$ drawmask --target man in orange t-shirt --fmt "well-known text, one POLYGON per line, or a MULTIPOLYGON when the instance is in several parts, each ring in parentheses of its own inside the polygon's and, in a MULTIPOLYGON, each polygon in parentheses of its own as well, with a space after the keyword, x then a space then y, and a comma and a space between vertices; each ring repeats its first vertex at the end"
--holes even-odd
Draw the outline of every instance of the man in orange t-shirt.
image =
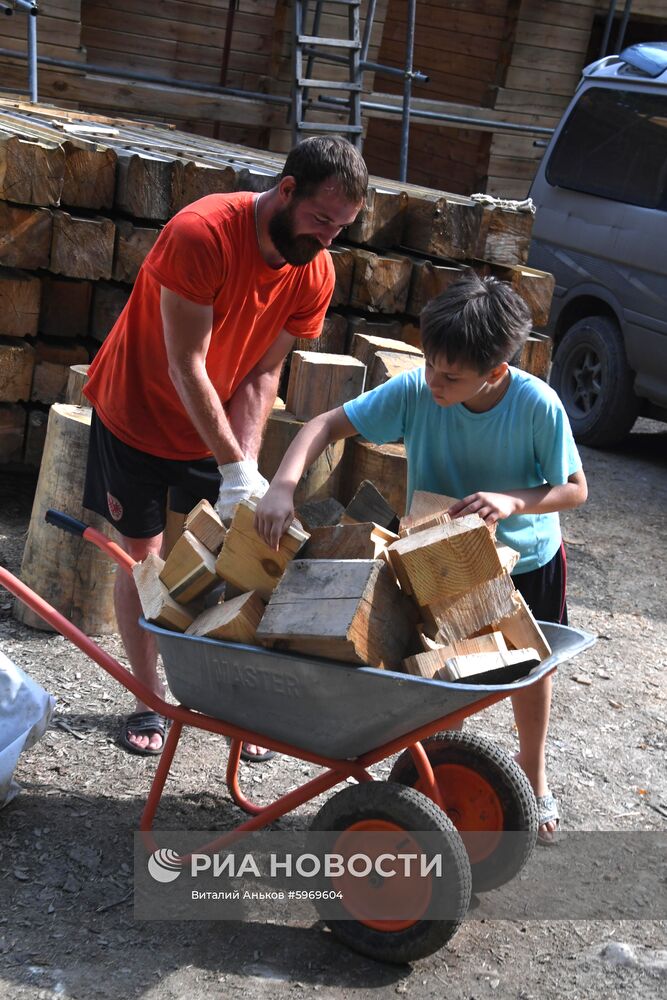
MULTIPOLYGON (((83 505, 105 517, 119 532, 124 549, 137 561, 161 552, 168 492, 172 509, 185 514, 204 496, 228 519, 240 499, 263 494, 268 485, 258 472, 257 459, 264 426, 274 403, 282 364, 296 338, 318 338, 334 286, 333 262, 325 250, 343 227, 353 222, 366 196, 367 170, 359 152, 345 139, 336 136, 305 139, 289 152, 278 185, 259 195, 248 193, 210 195, 184 208, 165 226, 141 268, 128 303, 92 363, 85 392, 94 409, 83 505)), ((121 572, 116 577, 115 606, 119 628, 133 673, 157 695, 164 695, 153 637, 138 625, 141 608, 133 580, 121 572)), ((119 741, 127 750, 142 754, 160 754, 165 732, 165 720, 138 699, 136 712, 125 720, 119 741)), ((266 759, 260 748, 245 746, 246 759, 266 759)))

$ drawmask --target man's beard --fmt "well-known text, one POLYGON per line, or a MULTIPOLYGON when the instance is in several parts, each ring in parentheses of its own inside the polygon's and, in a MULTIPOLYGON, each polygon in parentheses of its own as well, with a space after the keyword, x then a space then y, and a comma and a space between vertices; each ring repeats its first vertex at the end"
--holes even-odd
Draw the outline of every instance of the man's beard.
POLYGON ((323 248, 322 244, 316 238, 306 235, 294 236, 291 207, 285 207, 277 212, 269 221, 268 228, 270 237, 275 247, 287 263, 296 266, 302 266, 310 263, 323 248))

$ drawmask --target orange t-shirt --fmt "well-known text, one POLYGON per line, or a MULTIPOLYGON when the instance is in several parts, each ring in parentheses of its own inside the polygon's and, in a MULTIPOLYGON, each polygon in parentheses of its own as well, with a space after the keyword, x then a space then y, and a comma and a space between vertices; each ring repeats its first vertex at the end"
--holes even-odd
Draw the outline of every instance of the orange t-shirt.
POLYGON ((160 309, 161 285, 192 302, 213 306, 213 327, 206 363, 207 372, 223 404, 228 401, 247 374, 254 368, 283 329, 298 338, 318 337, 333 290, 335 277, 330 254, 323 250, 309 265, 270 268, 261 255, 256 236, 252 193, 212 194, 184 208, 165 226, 141 268, 129 300, 92 363, 85 392, 105 426, 123 442, 142 451, 169 459, 198 459, 211 454, 194 427, 170 379, 160 309))

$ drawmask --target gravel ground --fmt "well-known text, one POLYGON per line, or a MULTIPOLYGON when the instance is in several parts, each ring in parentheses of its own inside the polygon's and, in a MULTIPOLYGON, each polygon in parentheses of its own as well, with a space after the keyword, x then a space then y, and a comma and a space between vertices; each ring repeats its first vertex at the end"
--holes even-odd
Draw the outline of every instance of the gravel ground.
MULTIPOLYGON (((61 637, 23 627, 13 619, 9 597, 0 592, 0 649, 57 697, 58 711, 46 736, 21 758, 16 776, 25 790, 0 813, 0 998, 174 998, 319 996, 356 998, 403 994, 428 998, 547 998, 664 997, 667 986, 666 923, 650 919, 500 920, 488 915, 493 894, 481 898, 453 939, 436 954, 409 967, 378 964, 345 949, 319 923, 134 921, 132 905, 132 841, 156 762, 127 755, 114 744, 121 718, 130 708, 129 695, 61 637)), ((664 557, 667 534, 667 428, 641 420, 626 446, 611 452, 581 449, 591 491, 587 506, 562 517, 570 568, 569 597, 571 623, 598 634, 597 645, 559 668, 548 751, 550 780, 569 830, 615 831, 664 838, 667 830, 666 705, 667 622, 664 557)), ((227 829, 243 818, 225 790, 226 745, 221 737, 187 733, 179 749, 156 824, 159 829, 227 829)), ((0 473, 0 562, 18 572, 35 482, 15 473, 0 473)), ((242 765, 242 784, 251 796, 265 802, 304 781, 315 767, 284 757, 265 765, 242 765)), ((508 702, 472 718, 467 727, 513 752, 517 741, 508 702)), ((528 898, 551 852, 538 848, 520 879, 528 898)), ((303 829, 321 803, 315 800, 283 822, 303 829)), ((651 915, 665 894, 664 872, 654 871, 651 915)), ((122 660, 118 638, 102 638, 103 647, 122 660)), ((377 777, 386 777, 391 761, 376 767, 377 777)))

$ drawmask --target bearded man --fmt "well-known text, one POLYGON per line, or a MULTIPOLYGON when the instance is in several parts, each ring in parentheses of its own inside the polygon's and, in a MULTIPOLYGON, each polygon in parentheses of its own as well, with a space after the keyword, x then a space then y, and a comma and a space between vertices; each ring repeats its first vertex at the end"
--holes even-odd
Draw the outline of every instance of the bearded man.
MULTIPOLYGON (((240 499, 263 494, 268 485, 258 472, 257 459, 265 425, 275 401, 282 364, 297 338, 318 338, 334 286, 333 264, 326 249, 345 226, 353 222, 363 204, 369 175, 360 153, 344 138, 328 136, 305 139, 290 150, 277 186, 259 195, 248 192, 210 195, 184 208, 167 223, 141 268, 128 303, 92 363, 85 393, 94 408, 83 505, 105 517, 117 530, 123 547, 136 562, 162 551, 168 496, 172 510, 186 514, 203 498, 210 499, 223 519, 229 518, 240 499)), ((134 581, 123 573, 117 573, 114 598, 118 624, 132 672, 157 695, 164 696, 153 636, 138 625, 141 609, 134 581)), ((161 753, 166 721, 138 700, 135 712, 124 721, 119 741, 129 751, 143 755, 161 753)), ((261 747, 243 745, 244 759, 269 759, 261 747)))

